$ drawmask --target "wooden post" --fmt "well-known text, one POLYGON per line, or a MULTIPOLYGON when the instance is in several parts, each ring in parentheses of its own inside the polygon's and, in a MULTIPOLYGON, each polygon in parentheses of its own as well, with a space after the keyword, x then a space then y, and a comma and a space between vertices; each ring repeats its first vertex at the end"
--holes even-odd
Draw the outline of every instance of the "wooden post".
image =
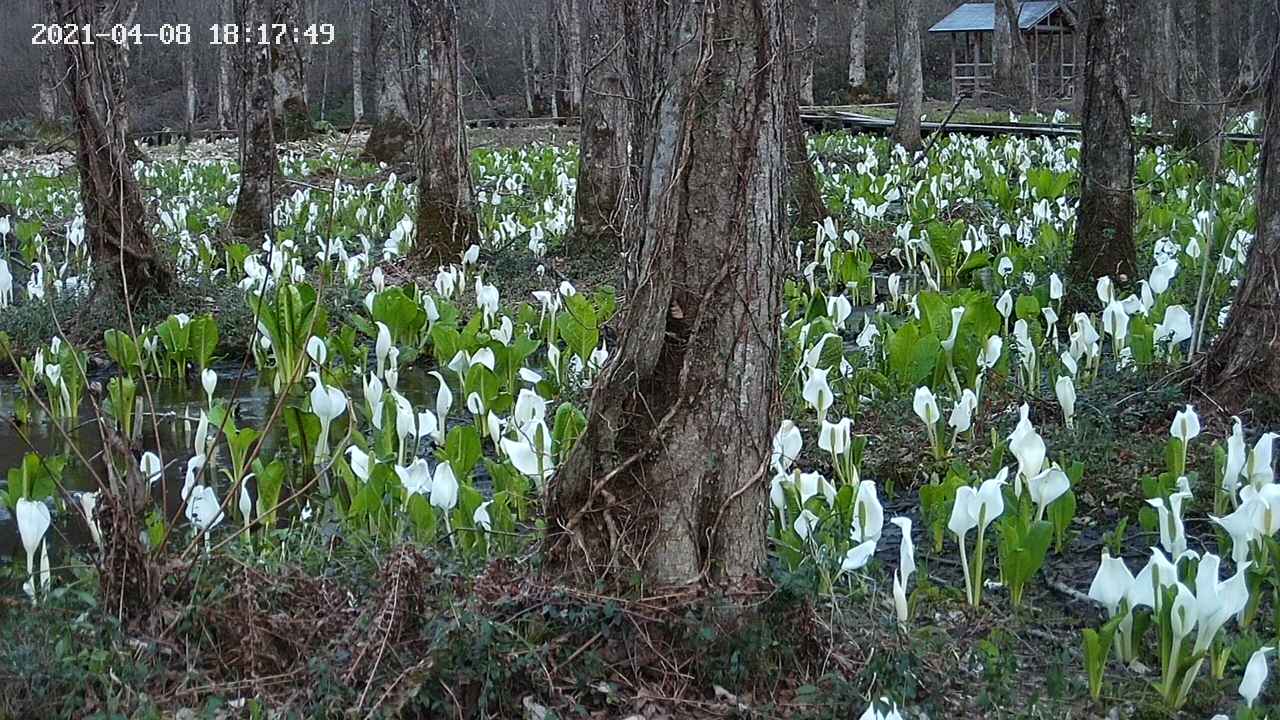
POLYGON ((950 34, 951 40, 950 45, 951 67, 951 87, 953 99, 959 97, 956 76, 956 45, 955 34, 950 34))

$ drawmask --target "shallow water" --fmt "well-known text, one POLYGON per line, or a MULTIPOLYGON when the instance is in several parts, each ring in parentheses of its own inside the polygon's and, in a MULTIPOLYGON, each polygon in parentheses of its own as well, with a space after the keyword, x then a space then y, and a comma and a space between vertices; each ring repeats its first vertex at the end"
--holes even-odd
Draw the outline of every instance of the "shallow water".
MULTIPOLYGON (((33 451, 45 455, 70 455, 62 483, 68 495, 96 490, 96 481, 68 447, 67 436, 72 439, 81 454, 95 465, 103 444, 96 428, 94 407, 85 393, 76 427, 64 432, 36 406, 29 423, 18 425, 14 416, 17 400, 25 393, 16 377, 0 377, 0 490, 6 490, 8 469, 20 467, 26 454, 33 451)), ((192 445, 194 431, 207 400, 199 382, 150 381, 155 417, 148 413, 134 421, 142 426, 137 448, 158 453, 166 464, 162 483, 156 483, 153 492, 156 498, 164 500, 166 517, 182 520, 180 494, 192 445)), ((263 428, 277 401, 269 384, 254 371, 244 372, 236 389, 240 365, 214 365, 219 378, 214 398, 236 407, 236 426, 263 428)), ((424 370, 402 368, 397 390, 419 408, 433 406, 438 382, 424 370)), ((90 542, 89 532, 78 512, 56 510, 50 536, 55 547, 81 546, 90 542)), ((12 513, 0 505, 0 558, 18 557, 23 551, 12 513)), ((266 462, 274 458, 285 430, 283 419, 278 419, 271 432, 266 435, 260 457, 266 462)), ((349 387, 345 390, 354 402, 362 402, 362 389, 349 387)), ((224 464, 230 461, 221 443, 217 451, 224 464)), ((144 389, 139 381, 137 393, 147 408, 144 389)), ((226 482, 220 477, 217 484, 220 496, 225 490, 226 482)), ((105 384, 108 377, 90 378, 105 384)))

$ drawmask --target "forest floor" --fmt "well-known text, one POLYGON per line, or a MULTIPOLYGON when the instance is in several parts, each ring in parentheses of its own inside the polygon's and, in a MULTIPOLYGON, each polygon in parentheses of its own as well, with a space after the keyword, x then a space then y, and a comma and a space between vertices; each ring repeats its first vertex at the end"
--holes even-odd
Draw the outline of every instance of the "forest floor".
MULTIPOLYGON (((162 718, 388 717, 565 718, 847 718, 860 716, 872 693, 892 695, 919 718, 1204 718, 1232 707, 1235 679, 1207 680, 1179 714, 1164 710, 1152 686, 1159 668, 1139 666, 1109 675, 1101 700, 1090 700, 1081 649, 1081 630, 1098 627, 1103 613, 1085 596, 1102 550, 1118 532, 1133 565, 1160 534, 1127 521, 1144 507, 1138 479, 1162 472, 1171 420, 1187 401, 1187 370, 1160 365, 1135 373, 1104 372, 1081 399, 1075 429, 1067 430, 1052 397, 1026 397, 1007 375, 992 376, 974 436, 1008 437, 1026 398, 1048 447, 1084 465, 1075 521, 1017 608, 993 581, 978 609, 965 603, 961 568, 951 545, 941 552, 919 511, 918 492, 956 467, 982 465, 990 447, 934 462, 908 396, 867 400, 858 409, 856 432, 870 439, 861 474, 878 482, 886 516, 910 517, 925 534, 917 539, 916 612, 905 628, 897 623, 890 587, 897 544, 883 542, 868 573, 831 581, 811 564, 794 571, 775 561, 761 587, 746 595, 718 598, 682 592, 655 596, 568 588, 543 580, 538 563, 539 523, 524 527, 509 551, 489 559, 465 558, 438 547, 386 543, 384 537, 327 521, 270 531, 269 539, 232 543, 199 562, 149 561, 161 594, 146 618, 121 619, 95 591, 95 572, 83 565, 65 571, 74 577, 35 609, 19 594, 0 598, 0 718, 71 716, 162 718)), ((103 367, 102 331, 119 324, 119 306, 56 299, 5 310, 0 325, 23 357, 56 333, 90 350, 103 367)), ((506 297, 526 298, 550 278, 572 282, 580 291, 617 283, 618 257, 586 256, 553 248, 546 257, 485 252, 481 262, 506 297)), ((136 309, 139 324, 156 324, 172 313, 214 314, 222 331, 219 354, 234 361, 246 355, 255 327, 240 290, 231 281, 206 278, 136 309)), ((572 128, 475 130, 472 148, 509 148, 574 140, 572 128)), ((48 172, 71 188, 69 157, 8 155, 0 173, 48 172)), ((338 324, 361 311, 361 294, 338 288, 321 297, 338 324)), ((1228 436, 1229 418, 1197 396, 1206 437, 1228 436)), ((1203 443, 1192 446, 1187 467, 1203 478, 1215 477, 1213 451, 1203 443)), ((829 457, 809 442, 799 463, 833 478, 829 457)), ((197 150, 203 159, 233 157, 234 145, 219 143, 197 150)), ((155 160, 181 158, 187 147, 151 151, 155 160)), ((820 432, 812 416, 800 423, 806 439, 820 432)), ((1197 519, 1194 536, 1213 537, 1207 520, 1197 519)), ((187 547, 181 559, 198 558, 201 548, 187 547)))

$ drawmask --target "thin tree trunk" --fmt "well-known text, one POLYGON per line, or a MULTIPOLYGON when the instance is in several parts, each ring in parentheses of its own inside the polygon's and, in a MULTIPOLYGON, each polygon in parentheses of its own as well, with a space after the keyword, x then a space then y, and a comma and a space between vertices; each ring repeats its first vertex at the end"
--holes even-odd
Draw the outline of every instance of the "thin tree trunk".
POLYGON ((195 80, 195 71, 194 44, 189 44, 182 47, 182 71, 184 87, 184 120, 185 132, 188 139, 192 137, 196 118, 197 102, 197 96, 195 80))
POLYGON ((814 95, 814 85, 815 63, 817 51, 818 29, 818 18, 814 0, 800 0, 801 13, 798 19, 804 23, 797 22, 795 26, 796 30, 803 28, 805 32, 802 42, 798 43, 794 50, 799 53, 801 60, 798 93, 799 105, 811 106, 815 104, 814 95))
POLYGON ((585 78, 585 93, 581 110, 579 174, 576 194, 573 249, 606 252, 615 255, 622 250, 623 228, 632 203, 630 153, 632 138, 630 124, 631 98, 635 97, 628 66, 627 43, 627 14, 634 11, 631 0, 584 0, 586 14, 584 18, 585 56, 591 69, 585 78))
POLYGON ((898 105, 893 134, 895 142, 912 151, 920 150, 923 145, 920 126, 923 99, 919 11, 919 0, 894 0, 896 37, 899 58, 897 99, 898 105))
POLYGON ((806 132, 800 116, 800 105, 805 104, 804 93, 806 78, 812 82, 812 46, 806 46, 810 38, 796 34, 808 26, 808 19, 814 15, 812 2, 808 0, 792 0, 784 4, 790 27, 785 34, 785 57, 789 58, 787 72, 787 102, 784 112, 784 123, 787 166, 787 193, 789 202, 796 212, 796 226, 806 231, 829 215, 824 204, 814 169, 809 156, 806 132))
POLYGON ((1208 0, 1176 0, 1172 3, 1177 41, 1175 45, 1178 91, 1173 97, 1176 121, 1174 146, 1191 152, 1205 172, 1215 172, 1218 166, 1221 144, 1220 136, 1224 109, 1214 67, 1205 61, 1217 55, 1210 29, 1213 23, 1213 8, 1208 0))
POLYGON ((1130 0, 1087 0, 1089 30, 1085 72, 1085 90, 1080 168, 1081 196, 1077 222, 1077 235, 1069 268, 1073 291, 1078 303, 1100 277, 1109 276, 1120 286, 1135 282, 1137 265, 1133 231, 1135 212, 1133 187, 1134 161, 1126 72, 1129 67, 1123 32, 1126 20, 1132 18, 1130 0))
POLYGON ((1219 403, 1232 410, 1242 409, 1252 397, 1264 398, 1274 406, 1275 399, 1280 397, 1280 32, 1265 39, 1272 49, 1265 91, 1263 142, 1259 162, 1257 209, 1257 232, 1250 249, 1244 277, 1237 288, 1226 325, 1207 357, 1203 384, 1219 403))
POLYGON ((562 107, 565 115, 570 116, 578 114, 582 103, 584 75, 580 2, 584 0, 557 0, 558 22, 561 31, 560 44, 563 55, 563 69, 565 80, 565 101, 562 107))
POLYGON ((58 50, 51 47, 41 46, 36 49, 41 53, 38 68, 38 109, 40 121, 48 125, 57 124, 58 118, 57 86, 59 81, 56 61, 58 50))
POLYGON ((1171 133, 1178 113, 1175 102, 1179 96, 1179 54, 1176 49, 1178 33, 1175 27, 1174 9, 1173 4, 1182 0, 1151 0, 1153 43, 1151 60, 1153 67, 1153 130, 1160 133, 1171 133))
POLYGON ((413 255, 420 266, 433 268, 456 259, 474 238, 476 227, 474 201, 460 92, 457 8, 452 0, 410 0, 415 35, 420 43, 416 72, 427 80, 421 89, 422 133, 418 136, 419 198, 417 234, 413 255))
POLYGON ((886 74, 885 97, 890 100, 896 100, 898 96, 901 61, 896 30, 890 37, 886 74))
MULTIPOLYGON (((310 90, 311 82, 314 66, 314 43, 303 41, 299 43, 299 48, 302 58, 302 98, 308 107, 312 107, 312 96, 310 90)), ((300 26, 303 29, 310 26, 314 26, 318 21, 318 0, 306 0, 303 8, 305 15, 300 26)))
POLYGON ((866 36, 867 0, 851 0, 849 47, 849 60, 847 78, 851 100, 856 100, 864 96, 867 92, 866 81, 866 36))
MULTIPOLYGON (((301 139, 311 133, 310 111, 305 96, 305 72, 300 44, 293 42, 292 33, 286 32, 281 35, 284 42, 271 44, 275 120, 279 125, 276 133, 285 141, 301 139)), ((299 0, 272 0, 272 25, 277 26, 297 27, 302 16, 299 0)), ((269 33, 274 41, 275 28, 271 27, 269 33)))
MULTIPOLYGON (((245 45, 249 59, 243 75, 248 86, 242 90, 248 104, 241 118, 241 181, 236 206, 228 226, 228 238, 256 245, 272 233, 273 188, 278 163, 275 145, 274 92, 271 48, 263 44, 250 43, 245 45)), ((245 0, 244 16, 250 24, 269 22, 273 15, 270 6, 272 0, 245 0)))
POLYGON ((752 0, 722 0, 711 13, 703 0, 673 0, 658 10, 666 90, 652 99, 653 132, 645 134, 647 160, 634 262, 647 269, 629 298, 618 348, 593 388, 588 425, 548 487, 547 573, 590 586, 600 577, 619 585, 638 575, 649 588, 700 583, 732 588, 750 586, 765 567, 769 449, 778 414, 777 382, 782 278, 785 271, 784 144, 785 63, 776 62, 783 46, 781 3, 752 0))
MULTIPOLYGON (((148 228, 148 214, 127 153, 125 118, 118 103, 125 93, 123 48, 112 43, 62 44, 71 98, 71 109, 78 140, 77 159, 86 230, 95 262, 98 287, 125 300, 151 292, 165 293, 173 283, 172 268, 157 247, 148 228)), ((88 0, 53 0, 58 23, 110 27, 129 18, 127 3, 106 4, 88 0)))
POLYGON ((543 35, 543 26, 544 22, 535 17, 530 20, 527 31, 530 61, 529 67, 532 81, 531 98, 531 114, 536 116, 555 115, 551 110, 555 91, 550 79, 549 67, 543 35))
POLYGON ((367 9, 363 2, 357 3, 351 0, 349 4, 352 26, 352 69, 353 91, 353 122, 361 122, 364 117, 364 76, 363 39, 369 23, 369 17, 367 9))
MULTIPOLYGON (((235 112, 231 94, 233 59, 232 55, 233 45, 225 42, 218 47, 218 68, 217 85, 218 107, 218 125, 220 130, 229 130, 235 123, 235 112)), ((236 23, 236 14, 233 7, 234 0, 219 0, 219 23, 224 27, 236 23)))
POLYGON ((398 14, 398 0, 373 0, 370 9, 372 20, 372 54, 377 84, 375 105, 377 120, 364 147, 363 156, 379 162, 391 163, 410 157, 415 127, 409 121, 410 114, 402 70, 408 52, 401 41, 397 20, 398 14))

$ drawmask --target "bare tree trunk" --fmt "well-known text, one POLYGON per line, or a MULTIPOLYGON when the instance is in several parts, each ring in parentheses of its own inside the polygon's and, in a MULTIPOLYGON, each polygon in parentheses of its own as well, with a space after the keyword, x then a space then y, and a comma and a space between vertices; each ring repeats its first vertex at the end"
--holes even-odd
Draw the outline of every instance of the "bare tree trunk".
MULTIPOLYGON (((249 42, 245 47, 249 57, 243 73, 247 87, 242 91, 248 103, 240 120, 241 126, 240 188, 235 209, 228 225, 228 238, 256 245, 272 233, 273 186, 278 164, 275 145, 274 91, 271 47, 249 42)), ((249 24, 269 23, 273 15, 270 6, 273 0, 245 0, 244 16, 249 24)))
POLYGON ((1178 94, 1173 97, 1176 121, 1174 143, 1179 149, 1190 150, 1205 172, 1217 172, 1221 147, 1220 136, 1225 106, 1221 102, 1221 92, 1217 81, 1216 64, 1212 66, 1206 61, 1217 54, 1210 28, 1213 23, 1213 8, 1210 0, 1173 0, 1174 27, 1178 37, 1173 51, 1177 56, 1177 72, 1178 94))
POLYGON ((184 118, 185 132, 188 139, 192 137, 195 123, 197 106, 197 99, 194 64, 194 44, 190 43, 182 47, 182 70, 185 100, 184 107, 184 118))
MULTIPOLYGON (((235 123, 235 112, 231 94, 233 57, 231 44, 225 42, 218 47, 218 67, 217 86, 218 108, 218 126, 220 130, 229 130, 235 123)), ((236 16, 233 6, 235 0, 219 0, 219 23, 224 27, 236 23, 236 16)))
POLYGON ((815 16, 811 0, 791 0, 783 5, 788 22, 788 31, 784 34, 785 54, 787 58, 787 102, 784 112, 784 122, 787 168, 787 193, 789 202, 796 212, 796 225, 806 231, 829 215, 823 201, 815 172, 809 156, 806 132, 800 116, 800 105, 805 104, 804 91, 806 79, 812 81, 812 46, 806 47, 810 39, 796 34, 808 26, 808 19, 815 16))
MULTIPOLYGON (((71 108, 78 139, 77 162, 86 229, 95 262, 98 287, 125 300, 151 292, 165 293, 172 285, 173 271, 155 244, 148 228, 148 213, 127 155, 125 118, 118 103, 124 95, 123 47, 108 43, 62 45, 71 97, 71 108)), ((109 4, 88 0, 53 0, 58 23, 109 28, 128 19, 129 3, 109 4)))
MULTIPOLYGON (((274 116, 278 125, 277 134, 283 141, 296 140, 311 134, 310 112, 305 96, 305 72, 300 44, 293 41, 292 33, 284 32, 281 38, 283 42, 271 44, 273 85, 274 89, 274 116)), ((297 27, 302 16, 299 0, 272 0, 272 25, 277 26, 297 27)), ((269 27, 270 39, 274 40, 275 28, 269 27)))
POLYGON ((890 38, 886 75, 885 97, 890 100, 896 100, 898 96, 901 62, 896 30, 890 38))
POLYGON ((1179 73, 1178 69, 1179 55, 1176 48, 1178 34, 1175 28, 1173 3, 1186 0, 1151 0, 1153 45, 1151 57, 1153 80, 1153 131, 1171 134, 1178 111, 1175 102, 1179 96, 1179 73))
POLYGON ((1027 46, 1026 38, 1020 28, 1020 13, 1021 3, 1016 0, 996 0, 996 5, 1001 11, 1005 24, 1004 34, 1007 43, 1001 62, 997 63, 995 83, 997 88, 1010 102, 1015 108, 1022 109, 1035 106, 1036 102, 1032 62, 1027 46))
POLYGON ((590 69, 585 78, 585 95, 581 108, 580 153, 578 182, 576 194, 573 249, 618 253, 624 250, 622 243, 625 223, 632 204, 630 150, 632 139, 630 124, 631 107, 635 93, 628 65, 627 14, 636 11, 631 0, 584 0, 586 14, 584 18, 585 56, 590 69))
MULTIPOLYGON (((314 43, 302 41, 299 48, 302 58, 302 66, 301 82, 303 100, 308 107, 312 106, 310 87, 314 64, 314 43)), ((304 28, 315 25, 318 21, 318 0, 306 0, 303 8, 305 15, 300 26, 304 28)))
POLYGON ((57 88, 59 81, 56 59, 58 52, 56 48, 42 46, 37 48, 40 53, 40 57, 38 69, 38 111, 40 121, 48 125, 57 124, 58 116, 57 88))
POLYGON ((584 74, 581 19, 582 15, 580 5, 583 0, 557 0, 558 25, 560 29, 560 44, 563 60, 562 66, 565 79, 563 111, 566 116, 579 114, 583 95, 584 74))
POLYGON ((999 0, 994 0, 994 9, 993 31, 991 41, 992 63, 992 91, 996 93, 1004 93, 1007 87, 1013 84, 1014 70, 1014 55, 1008 17, 1007 5, 999 0))
POLYGON ((1263 398, 1272 403, 1280 396, 1280 32, 1263 39, 1273 48, 1266 80, 1262 152, 1259 161, 1256 235, 1250 248, 1245 274, 1236 291, 1226 325, 1208 355, 1202 382, 1218 402, 1232 410, 1242 409, 1252 397, 1263 398))
POLYGON ((919 0, 894 0, 896 37, 899 58, 897 99, 898 105, 893 134, 895 142, 912 151, 920 150, 923 144, 920 127, 920 121, 923 99, 919 11, 919 0))
POLYGON ((814 106, 814 79, 818 34, 818 18, 814 0, 801 0, 800 5, 801 12, 795 25, 796 30, 805 29, 804 39, 793 48, 793 52, 798 52, 801 59, 798 92, 799 105, 814 106))
POLYGON ((422 133, 417 137, 419 178, 417 235, 413 254, 416 262, 425 267, 433 267, 456 259, 474 238, 476 227, 474 201, 463 113, 459 90, 460 61, 458 43, 457 9, 452 0, 409 0, 415 35, 420 43, 416 72, 427 80, 421 89, 422 133))
POLYGON ((867 0, 851 0, 850 16, 849 59, 847 78, 849 87, 850 99, 855 101, 865 95, 867 91, 866 82, 866 36, 867 0))
POLYGON ((543 40, 543 28, 544 22, 535 17, 530 20, 527 30, 529 53, 529 71, 531 82, 530 114, 534 116, 554 115, 553 108, 555 91, 549 69, 551 64, 547 57, 545 44, 543 40))
POLYGON ((363 156, 379 162, 392 163, 408 157, 412 148, 414 128, 409 120, 410 114, 402 70, 408 52, 400 38, 397 0, 373 0, 370 9, 373 30, 371 40, 377 85, 375 105, 377 120, 365 145, 363 156))
POLYGON ((620 584, 637 575, 648 588, 699 583, 731 588, 749 587, 762 571, 766 558, 768 463, 778 408, 777 385, 781 283, 785 268, 784 141, 785 63, 777 62, 783 45, 781 3, 752 0, 722 0, 711 13, 703 0, 673 0, 659 10, 667 90, 653 99, 653 131, 644 137, 647 149, 640 232, 633 243, 636 264, 648 268, 629 300, 617 350, 593 389, 588 425, 548 488, 547 572, 591 586, 599 577, 620 584))
POLYGON ((369 17, 367 8, 363 2, 357 4, 352 0, 348 3, 352 25, 352 69, 353 91, 353 122, 361 122, 364 117, 364 77, 363 38, 369 24, 369 17))
POLYGON ((1136 252, 1133 234, 1135 211, 1133 187, 1134 163, 1126 71, 1129 66, 1123 32, 1126 20, 1133 21, 1131 0, 1087 0, 1089 34, 1085 68, 1085 90, 1080 168, 1081 198, 1077 222, 1077 235, 1069 268, 1073 291, 1078 301, 1101 276, 1110 276, 1119 286, 1136 281, 1136 252))

